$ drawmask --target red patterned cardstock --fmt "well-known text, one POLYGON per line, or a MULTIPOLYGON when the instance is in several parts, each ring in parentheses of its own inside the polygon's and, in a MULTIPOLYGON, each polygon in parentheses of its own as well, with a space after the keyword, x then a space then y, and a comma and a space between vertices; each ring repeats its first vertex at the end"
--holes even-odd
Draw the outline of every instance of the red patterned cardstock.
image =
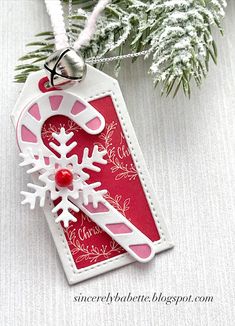
MULTIPOLYGON (((52 133, 60 131, 61 127, 64 127, 66 131, 75 133, 71 141, 77 141, 77 148, 76 146, 70 154, 82 155, 83 151, 85 147, 92 149, 94 145, 98 145, 99 149, 107 151, 107 156, 108 164, 104 166, 99 174, 99 180, 102 180, 102 188, 109 190, 105 196, 107 200, 139 229, 153 241, 158 241, 160 237, 154 221, 134 163, 113 104, 112 98, 109 95, 89 103, 94 107, 105 117, 106 124, 105 128, 101 134, 96 136, 89 135, 71 120, 67 117, 63 116, 57 116, 49 118, 42 127, 42 138, 46 146, 50 148, 49 144, 53 139, 52 133)), ((124 250, 98 226, 87 217, 82 211, 73 214, 77 217, 77 222, 71 223, 67 229, 63 228, 74 260, 78 269, 83 268, 119 255, 124 253, 124 250)), ((91 172, 89 182, 91 183, 97 181, 97 173, 91 172)))
MULTIPOLYGON (((43 121, 35 105, 35 118, 31 125, 37 128, 36 123, 40 125, 37 136, 41 141, 33 146, 36 150, 37 144, 44 147, 47 152, 54 153, 54 149, 50 146, 50 142, 54 142, 53 133, 59 133, 63 127, 67 133, 73 132, 71 143, 75 140, 77 144, 68 155, 77 155, 80 164, 85 147, 91 151, 96 144, 99 150, 108 152, 105 157, 107 164, 102 166, 100 173, 90 171, 89 184, 97 181, 101 182, 100 189, 107 189, 106 200, 139 230, 154 243, 154 252, 159 252, 172 247, 173 245, 162 216, 138 143, 117 81, 94 68, 88 66, 87 77, 81 84, 77 84, 67 91, 63 91, 57 98, 63 97, 63 94, 78 96, 88 102, 92 109, 97 109, 98 113, 105 121, 105 128, 99 134, 89 134, 68 115, 56 112, 54 107, 59 103, 52 103, 50 108, 44 107, 40 109, 43 114, 43 121)), ((81 210, 77 213, 71 212, 77 218, 77 222, 70 222, 66 229, 62 223, 55 224, 55 214, 52 214, 51 209, 55 203, 48 199, 44 207, 44 212, 47 220, 69 282, 73 284, 83 280, 134 261, 116 241, 112 238, 95 223, 81 210)), ((29 118, 28 114, 32 108, 32 104, 45 93, 58 91, 54 88, 49 90, 45 86, 46 79, 43 71, 31 73, 28 79, 12 113, 12 119, 17 132, 18 143, 21 150, 25 145, 22 135, 22 129, 26 133, 26 137, 34 138, 33 129, 29 132, 22 123, 21 119, 27 122, 29 118)))

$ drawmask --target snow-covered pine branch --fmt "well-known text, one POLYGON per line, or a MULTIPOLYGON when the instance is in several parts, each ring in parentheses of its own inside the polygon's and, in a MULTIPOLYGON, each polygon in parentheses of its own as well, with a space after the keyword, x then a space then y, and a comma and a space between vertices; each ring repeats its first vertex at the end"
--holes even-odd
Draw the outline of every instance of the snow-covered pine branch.
MULTIPOLYGON (((190 95, 190 85, 193 79, 199 87, 207 73, 210 59, 216 62, 217 56, 216 44, 213 35, 214 31, 213 26, 217 27, 221 30, 220 22, 224 16, 225 0, 113 0, 106 10, 104 15, 99 19, 97 31, 89 45, 82 49, 83 56, 87 58, 97 56, 114 55, 132 52, 135 53, 145 49, 152 49, 150 71, 155 85, 161 84, 163 93, 168 94, 172 92, 176 93, 181 86, 185 94, 190 95)), ((17 82, 24 82, 30 72, 38 70, 42 68, 45 58, 53 52, 54 48, 52 31, 38 34, 36 41, 27 45, 34 49, 20 58, 23 64, 16 66, 17 74, 15 78, 17 82)), ((84 9, 75 9, 73 17, 73 37, 75 41, 83 28, 86 20, 95 2, 91 1, 84 9)), ((84 0, 72 0, 75 5, 84 6, 84 0)), ((121 63, 119 60, 115 67, 115 72, 119 70, 121 63)))

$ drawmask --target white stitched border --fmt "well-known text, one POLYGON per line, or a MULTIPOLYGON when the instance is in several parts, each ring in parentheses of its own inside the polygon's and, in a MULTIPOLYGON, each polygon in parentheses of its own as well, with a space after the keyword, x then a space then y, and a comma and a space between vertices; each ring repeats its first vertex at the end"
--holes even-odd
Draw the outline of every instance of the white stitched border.
MULTIPOLYGON (((114 106, 124 133, 126 137, 126 140, 131 151, 132 157, 138 172, 139 177, 143 186, 145 195, 151 210, 154 220, 157 224, 157 228, 160 235, 160 240, 154 242, 155 245, 159 245, 166 240, 164 233, 162 229, 160 221, 157 214, 150 194, 140 165, 139 164, 136 153, 135 154, 135 149, 132 144, 129 133, 125 125, 124 117, 123 116, 117 98, 112 90, 107 90, 90 97, 86 98, 87 101, 96 100, 106 96, 110 96, 114 100, 115 104, 114 106)), ((81 274, 85 272, 93 269, 97 269, 114 261, 120 260, 124 258, 129 254, 126 253, 122 254, 116 257, 111 258, 105 261, 95 264, 91 266, 79 269, 74 268, 75 264, 74 260, 71 259, 71 255, 68 243, 62 228, 60 224, 58 224, 58 231, 60 232, 60 236, 65 249, 69 264, 74 274, 81 274)), ((52 202, 49 198, 49 205, 52 206, 52 202)), ((53 216, 55 218, 58 216, 54 213, 53 216)))

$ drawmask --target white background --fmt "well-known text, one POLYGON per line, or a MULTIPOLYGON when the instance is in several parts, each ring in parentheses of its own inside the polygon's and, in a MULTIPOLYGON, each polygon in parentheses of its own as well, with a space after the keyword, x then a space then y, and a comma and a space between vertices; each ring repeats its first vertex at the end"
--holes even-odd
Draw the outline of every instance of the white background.
MULTIPOLYGON (((235 310, 234 290, 235 284, 235 218, 234 214, 235 176, 235 2, 230 1, 224 23, 225 37, 217 35, 219 54, 218 67, 211 64, 209 76, 200 90, 193 87, 191 100, 186 99, 181 93, 174 99, 161 97, 158 89, 154 90, 151 80, 146 73, 149 64, 140 60, 133 66, 125 62, 119 78, 132 120, 162 207, 175 244, 175 249, 159 254, 154 261, 147 265, 133 264, 74 286, 68 286, 46 222, 40 209, 30 213, 29 208, 20 206, 20 191, 26 186, 27 178, 22 169, 18 168, 19 159, 13 127, 10 121, 10 114, 22 86, 13 83, 14 69, 18 57, 25 53, 25 44, 33 40, 33 35, 49 28, 49 21, 42 0, 0 0, 1 28, 0 45, 1 80, 0 111, 1 186, 0 251, 1 258, 0 277, 1 284, 0 303, 0 326, 27 326, 128 325, 221 326, 234 326, 235 310), (151 294, 155 291, 167 295, 214 295, 214 302, 205 304, 193 303, 174 305, 167 305, 159 303, 95 304, 83 304, 73 303, 73 295, 104 295, 108 293, 115 294, 118 290, 119 294, 151 294)), ((107 71, 112 71, 110 66, 107 71)))

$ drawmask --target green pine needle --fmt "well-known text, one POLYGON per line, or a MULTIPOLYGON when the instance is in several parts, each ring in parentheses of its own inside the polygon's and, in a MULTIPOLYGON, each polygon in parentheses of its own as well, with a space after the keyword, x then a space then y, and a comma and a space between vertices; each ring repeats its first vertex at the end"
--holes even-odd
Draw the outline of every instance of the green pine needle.
MULTIPOLYGON (((149 71, 153 79, 154 86, 161 85, 162 94, 175 96, 181 87, 186 96, 190 96, 193 79, 199 87, 208 73, 210 60, 217 64, 217 49, 213 34, 213 26, 222 33, 221 21, 224 16, 225 0, 141 0, 114 0, 107 7, 104 14, 100 19, 97 26, 97 31, 89 45, 81 51, 84 58, 99 56, 100 57, 123 54, 125 48, 127 52, 135 53, 147 49, 151 49, 151 63, 149 71)), ((31 50, 19 59, 20 63, 16 68, 15 82, 25 82, 29 73, 41 69, 45 60, 54 50, 54 37, 50 30, 36 35, 35 40, 25 45, 31 50)), ((83 28, 86 20, 96 1, 78 0, 73 0, 74 10, 72 17, 73 24, 72 29, 73 38, 76 39, 83 28)), ((121 61, 117 61, 114 69, 117 74, 121 68, 121 61)), ((100 70, 105 65, 99 65, 100 70)))

